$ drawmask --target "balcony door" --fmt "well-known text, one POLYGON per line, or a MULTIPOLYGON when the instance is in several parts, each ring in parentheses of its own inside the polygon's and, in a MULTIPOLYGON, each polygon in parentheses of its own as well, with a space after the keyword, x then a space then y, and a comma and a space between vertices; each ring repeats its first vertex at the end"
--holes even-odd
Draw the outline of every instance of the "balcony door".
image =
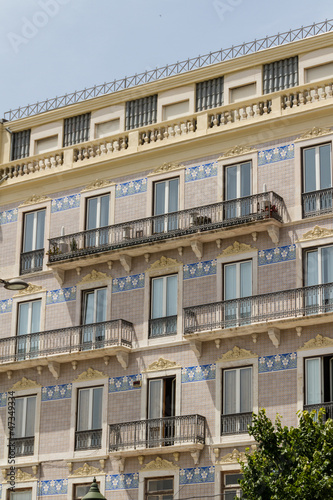
MULTIPOLYGON (((318 410, 321 404, 326 410, 326 417, 333 418, 333 355, 309 358, 305 360, 305 401, 306 405, 319 405, 317 408, 318 410)), ((309 408, 310 411, 313 408, 309 408)))
POLYGON ((223 403, 222 426, 222 434, 226 434, 247 432, 247 425, 251 423, 252 411, 252 367, 245 367, 243 368, 239 368, 224 370, 223 373, 223 403))
POLYGON ((44 243, 45 210, 46 209, 24 214, 24 228, 23 245, 21 259, 21 274, 42 270, 43 265, 44 243))
POLYGON ((157 337, 167 335, 172 335, 177 333, 177 284, 178 276, 175 275, 152 278, 151 314, 150 328, 149 337, 157 337))
POLYGON ((18 311, 17 347, 17 359, 25 359, 34 357, 38 354, 39 346, 40 321, 41 313, 41 300, 37 300, 33 301, 25 302, 19 304, 18 311))
POLYGON ((174 377, 169 377, 165 378, 151 379, 148 384, 148 411, 147 434, 147 438, 150 446, 152 447, 169 445, 173 444, 174 432, 175 401, 176 378, 174 377))
POLYGON ((154 216, 161 216, 159 217, 155 217, 154 222, 154 233, 158 233, 172 231, 178 228, 178 213, 174 213, 179 211, 179 178, 175 178, 155 183, 154 186, 154 216), (169 214, 171 215, 164 215, 169 214))
POLYGON ((92 449, 98 449, 101 447, 102 425, 102 411, 103 389, 102 387, 96 387, 92 388, 79 389, 78 393, 78 407, 77 416, 76 437, 75 450, 92 449))
POLYGON ((252 261, 245 261, 224 265, 224 297, 225 301, 224 316, 226 327, 235 326, 241 324, 246 324, 249 320, 251 313, 252 277, 252 261))
POLYGON ((83 335, 82 341, 83 343, 83 348, 102 347, 105 337, 105 328, 107 301, 107 288, 100 288, 84 292, 83 325, 87 325, 82 327, 83 335))
POLYGON ((332 204, 332 193, 330 189, 332 186, 331 144, 324 144, 324 145, 303 149, 303 211, 305 216, 314 215, 327 212, 331 212, 332 204))
POLYGON ((86 230, 90 231, 86 234, 86 247, 99 247, 108 244, 108 229, 103 229, 109 225, 109 208, 110 198, 109 194, 108 194, 87 199, 86 222, 86 230))
POLYGON ((316 314, 319 312, 327 312, 333 310, 333 246, 326 246, 307 251, 306 253, 305 274, 305 286, 310 288, 305 288, 305 302, 307 314, 316 314))
POLYGON ((235 219, 251 214, 251 202, 249 197, 244 200, 240 199, 251 195, 251 162, 248 162, 239 164, 225 167, 225 198, 226 202, 224 215, 225 219, 235 219))
POLYGON ((15 446, 16 456, 29 456, 34 454, 34 445, 35 423, 36 400, 36 396, 23 397, 15 398, 15 439, 15 446))

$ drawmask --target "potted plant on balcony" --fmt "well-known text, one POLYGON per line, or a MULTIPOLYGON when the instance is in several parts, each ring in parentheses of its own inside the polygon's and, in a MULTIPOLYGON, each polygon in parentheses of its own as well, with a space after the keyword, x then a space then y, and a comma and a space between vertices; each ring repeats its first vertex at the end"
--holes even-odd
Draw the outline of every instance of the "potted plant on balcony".
POLYGON ((50 249, 46 252, 46 256, 47 255, 51 257, 57 255, 62 254, 62 252, 58 246, 58 245, 54 244, 56 245, 52 245, 50 249))
POLYGON ((78 250, 78 246, 77 242, 73 237, 70 243, 70 249, 72 253, 76 252, 78 250))

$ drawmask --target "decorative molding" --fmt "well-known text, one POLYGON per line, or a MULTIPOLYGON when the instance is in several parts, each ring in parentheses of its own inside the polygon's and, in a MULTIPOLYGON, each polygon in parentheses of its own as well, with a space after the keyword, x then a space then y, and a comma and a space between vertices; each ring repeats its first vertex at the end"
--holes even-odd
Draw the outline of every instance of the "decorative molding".
POLYGON ((7 394, 5 391, 4 393, 0 393, 0 408, 8 406, 7 405, 7 394))
POLYGON ((191 264, 187 264, 183 266, 183 279, 185 280, 194 278, 198 278, 212 275, 216 275, 216 268, 217 262, 215 258, 214 260, 204 261, 199 262, 191 264))
POLYGON ((272 224, 273 225, 268 226, 267 229, 268 234, 274 244, 278 245, 279 241, 279 227, 276 226, 272 224))
POLYGON ((107 375, 104 374, 100 371, 94 369, 90 367, 85 371, 80 374, 74 381, 74 382, 87 381, 99 379, 103 378, 107 378, 107 375))
POLYGON ((104 179, 96 179, 96 180, 87 185, 86 187, 81 190, 81 193, 98 189, 105 188, 116 184, 108 180, 104 179))
POLYGON ((146 464, 141 470, 142 471, 147 471, 166 470, 179 470, 179 466, 176 465, 172 462, 157 456, 156 459, 146 464))
POLYGON ((217 165, 218 165, 216 161, 208 163, 194 166, 190 167, 186 167, 185 172, 185 183, 195 181, 202 180, 213 177, 217 177, 217 165))
POLYGON ((244 461, 246 460, 246 456, 245 452, 241 452, 237 449, 235 448, 232 452, 225 455, 221 457, 219 461, 216 462, 216 464, 221 465, 231 463, 238 463, 239 460, 244 461))
POLYGON ((58 289, 47 291, 46 298, 46 305, 50 305, 76 300, 76 286, 72 286, 74 287, 70 287, 58 289))
POLYGON ((51 201, 51 198, 47 197, 49 196, 41 195, 41 196, 34 194, 21 204, 18 206, 21 207, 36 204, 48 201, 51 201))
POLYGON ((105 273, 99 272, 101 271, 92 270, 91 273, 90 273, 83 277, 79 283, 77 284, 84 284, 92 282, 100 281, 111 277, 109 276, 105 273))
POLYGON ((52 401, 66 399, 70 399, 72 394, 72 384, 70 383, 68 384, 64 384, 52 386, 47 386, 42 388, 41 394, 41 398, 42 402, 52 401))
POLYGON ((333 339, 328 337, 323 337, 322 335, 318 334, 316 337, 306 342, 299 350, 305 350, 318 348, 323 347, 332 347, 333 345, 333 339))
POLYGON ((161 258, 153 263, 147 271, 163 270, 167 268, 174 267, 172 268, 177 267, 181 265, 181 263, 175 259, 169 258, 162 256, 161 258))
POLYGON ((13 301, 11 297, 10 299, 0 300, 0 314, 9 313, 12 311, 12 305, 13 301))
POLYGON ((10 223, 17 222, 18 218, 18 209, 16 208, 13 209, 4 211, 5 212, 0 212, 0 226, 3 225, 10 223))
POLYGON ((302 238, 298 240, 298 242, 307 241, 322 238, 333 236, 333 229, 322 228, 316 225, 313 229, 304 234, 303 234, 302 238))
POLYGON ((48 363, 48 367, 50 372, 53 376, 54 378, 58 380, 60 375, 60 363, 53 361, 49 361, 48 363))
POLYGON ((85 464, 81 467, 80 467, 71 473, 69 477, 78 477, 89 476, 102 475, 106 474, 101 471, 101 470, 86 463, 83 463, 85 464))
POLYGON ((50 496, 63 495, 67 495, 68 483, 68 479, 54 479, 50 480, 40 481, 39 486, 39 496, 50 496))
POLYGON ((122 473, 120 474, 106 475, 105 490, 108 491, 121 490, 138 489, 139 485, 139 473, 128 473, 124 474, 122 473))
POLYGON ((295 152, 294 144, 289 144, 282 146, 278 146, 271 149, 262 150, 258 152, 258 166, 263 166, 263 165, 275 163, 281 161, 292 159, 294 158, 294 150, 295 152))
POLYGON ((258 266, 262 266, 272 264, 280 263, 295 260, 296 258, 296 244, 291 244, 293 245, 289 245, 278 247, 272 248, 264 250, 260 250, 258 254, 258 266))
POLYGON ((125 370, 128 368, 129 360, 129 352, 119 351, 117 352, 116 353, 116 358, 117 360, 124 370, 125 370))
POLYGON ((22 378, 22 379, 14 384, 8 392, 13 391, 18 391, 28 389, 32 389, 39 388, 42 386, 35 381, 34 381, 25 377, 22 378))
POLYGON ((280 330, 277 328, 268 328, 268 334, 269 338, 275 347, 278 348, 280 344, 281 337, 280 330))
POLYGON ((25 289, 21 290, 16 294, 12 297, 19 297, 27 295, 34 294, 42 292, 46 292, 46 289, 45 289, 41 286, 36 285, 29 283, 29 286, 25 289))
POLYGON ((214 483, 215 479, 215 466, 209 467, 198 467, 192 468, 180 469, 179 476, 179 484, 182 485, 188 484, 189 485, 193 484, 208 483, 214 483))
POLYGON ((30 481, 37 480, 37 478, 30 474, 26 472, 24 472, 20 469, 17 469, 15 473, 15 481, 20 482, 25 482, 30 481))
POLYGON ((70 195, 52 200, 51 207, 51 213, 55 213, 60 212, 71 209, 78 208, 80 207, 80 201, 81 197, 80 194, 73 194, 75 195, 70 195))
POLYGON ((147 178, 142 178, 144 179, 140 179, 127 182, 119 184, 116 185, 116 195, 115 193, 116 198, 120 198, 132 195, 143 193, 147 191, 147 178))
POLYGON ((149 176, 163 173, 167 173, 172 171, 179 170, 184 168, 184 165, 177 162, 165 162, 150 173, 149 176))
POLYGON ((134 290, 144 288, 145 282, 145 273, 128 276, 116 278, 112 279, 112 293, 116 293, 134 290))
POLYGON ((200 259, 202 258, 203 254, 203 243, 198 240, 192 240, 191 242, 191 246, 192 250, 197 258, 200 259))
POLYGON ((228 158, 256 152, 258 150, 257 149, 251 146, 243 145, 237 145, 227 150, 222 156, 218 158, 218 160, 222 160, 228 158))
POLYGON ((236 346, 233 346, 235 347, 222 355, 222 357, 216 362, 230 361, 243 359, 258 358, 258 355, 246 349, 243 349, 236 346))
POLYGON ((140 373, 135 375, 127 375, 119 377, 111 377, 109 380, 109 393, 114 393, 127 391, 140 389, 142 385, 134 386, 133 383, 135 381, 141 381, 141 377, 140 373))
POLYGON ((235 241, 234 243, 223 250, 222 252, 217 258, 233 255, 236 255, 242 253, 253 251, 257 251, 259 250, 255 247, 251 247, 253 246, 246 244, 235 241))
POLYGON ((297 355, 296 351, 291 353, 280 354, 268 356, 260 356, 258 363, 258 373, 266 373, 270 372, 281 371, 291 369, 297 369, 297 355))
POLYGON ((164 370, 175 368, 180 368, 180 366, 175 362, 167 360, 161 357, 156 361, 150 364, 146 370, 144 371, 146 372, 164 370))
POLYGON ((216 364, 209 364, 207 365, 203 365, 187 367, 182 368, 182 380, 181 378, 182 383, 198 382, 200 381, 215 380, 216 374, 216 364))
POLYGON ((332 132, 332 130, 328 128, 313 127, 313 128, 304 133, 298 137, 295 141, 296 142, 308 139, 310 139, 333 133, 332 132))
POLYGON ((131 271, 132 261, 132 257, 128 255, 124 254, 121 254, 119 257, 120 262, 125 271, 128 273, 131 271))

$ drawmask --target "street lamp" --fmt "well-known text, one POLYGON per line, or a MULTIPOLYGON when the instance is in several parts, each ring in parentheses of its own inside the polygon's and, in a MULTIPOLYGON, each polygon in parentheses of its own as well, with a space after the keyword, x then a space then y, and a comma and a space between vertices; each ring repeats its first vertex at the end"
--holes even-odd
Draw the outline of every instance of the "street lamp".
POLYGON ((9 290, 22 290, 28 288, 29 284, 25 282, 22 280, 18 279, 4 280, 0 278, 0 285, 1 283, 4 287, 5 288, 9 290))
POLYGON ((96 479, 94 476, 93 482, 88 493, 81 499, 84 500, 106 500, 106 498, 100 493, 96 480, 96 479))

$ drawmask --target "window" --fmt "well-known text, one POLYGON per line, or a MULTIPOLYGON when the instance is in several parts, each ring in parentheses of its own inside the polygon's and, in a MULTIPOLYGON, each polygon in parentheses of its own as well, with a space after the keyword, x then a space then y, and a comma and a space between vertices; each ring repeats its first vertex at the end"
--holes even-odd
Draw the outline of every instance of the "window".
POLYGON ((154 183, 154 216, 162 216, 160 217, 155 217, 154 222, 154 232, 156 233, 167 232, 178 229, 178 216, 177 212, 179 208, 179 177, 154 183), (169 215, 163 215, 165 214, 171 214, 169 215))
POLYGON ((20 490, 15 489, 15 491, 10 491, 8 490, 9 495, 8 498, 10 500, 32 500, 32 489, 28 489, 20 490))
POLYGON ((274 63, 265 64, 263 68, 263 93, 265 94, 293 87, 298 85, 298 56, 285 59, 273 62, 274 63))
POLYGON ((36 300, 27 302, 19 303, 18 308, 18 317, 17 340, 17 358, 18 360, 31 358, 37 355, 39 350, 39 337, 40 329, 41 307, 41 300, 36 300))
POLYGON ((174 496, 173 479, 171 476, 166 478, 162 478, 146 479, 146 487, 145 500, 173 500, 174 496))
MULTIPOLYGON (((80 484, 74 485, 73 491, 74 490, 73 500, 82 500, 83 497, 89 492, 91 485, 91 483, 87 483, 89 484, 80 484)), ((100 489, 100 485, 98 482, 97 484, 100 489)))
POLYGON ((333 354, 325 356, 321 356, 305 359, 305 400, 306 407, 310 412, 313 408, 318 409, 323 406, 326 411, 326 418, 333 418, 333 354))
POLYGON ((243 475, 239 473, 223 473, 223 479, 222 483, 223 487, 223 493, 222 500, 233 500, 236 498, 242 498, 242 492, 239 485, 239 481, 243 478, 243 475))
POLYGON ((63 146, 65 147, 83 142, 89 141, 90 127, 90 122, 91 114, 87 113, 73 117, 64 119, 64 133, 63 146))
POLYGON ((31 129, 18 132, 13 132, 12 136, 11 149, 11 161, 24 158, 29 156, 30 148, 30 141, 31 129))
POLYGON ((328 213, 332 211, 332 188, 331 143, 303 149, 303 216, 306 217, 317 215, 324 213, 328 213))
POLYGON ((196 86, 196 110, 197 112, 218 107, 223 105, 224 89, 224 78, 222 77, 213 79, 197 83, 196 86))
POLYGON ((20 273, 23 274, 39 271, 43 269, 44 243, 45 209, 44 209, 24 214, 24 226, 23 245, 21 257, 21 266, 20 273))
POLYGON ((304 291, 307 310, 307 314, 332 311, 333 307, 333 246, 326 246, 305 251, 305 286, 307 287, 304 291))
POLYGON ((251 188, 251 162, 248 162, 235 165, 232 165, 225 168, 225 200, 226 200, 224 217, 227 219, 233 219, 248 215, 252 212, 251 207, 251 198, 246 198, 245 200, 241 200, 241 198, 249 197, 252 191, 251 188))
POLYGON ((224 298, 226 302, 225 305, 225 322, 227 327, 233 326, 241 324, 246 324, 251 316, 251 306, 252 302, 250 298, 252 294, 252 261, 243 261, 224 265, 224 298))
POLYGON ((228 369, 223 370, 223 391, 222 396, 223 406, 222 404, 223 412, 221 422, 221 434, 230 434, 247 432, 247 425, 251 423, 252 415, 252 367, 244 367, 240 368, 228 369))
POLYGON ((176 275, 152 278, 151 287, 151 310, 150 331, 149 336, 152 338, 167 335, 172 335, 177 333, 177 282, 178 276, 176 275))
POLYGON ((36 396, 27 396, 25 397, 19 397, 15 398, 15 428, 14 432, 15 452, 16 456, 28 456, 34 454, 34 445, 35 423, 36 401, 36 396))
POLYGON ((98 229, 109 226, 109 209, 110 197, 108 193, 104 195, 87 199, 86 222, 86 229, 90 231, 86 234, 86 247, 102 246, 108 244, 108 229, 98 229))
POLYGON ((174 376, 172 377, 153 379, 148 380, 148 416, 147 429, 149 446, 151 447, 172 445, 174 443, 175 429, 175 421, 173 417, 175 416, 175 399, 176 379, 174 376))
POLYGON ((103 387, 95 387, 91 388, 79 389, 78 394, 78 401, 77 420, 75 446, 75 450, 97 449, 101 448, 102 426, 102 407, 103 387))
POLYGON ((102 347, 105 336, 105 328, 107 300, 107 288, 100 288, 84 292, 83 299, 83 325, 87 325, 82 329, 83 335, 82 341, 83 345, 82 348, 90 349, 93 347, 102 347))
POLYGON ((150 96, 126 102, 126 130, 128 130, 156 123, 157 117, 157 94, 150 96))

